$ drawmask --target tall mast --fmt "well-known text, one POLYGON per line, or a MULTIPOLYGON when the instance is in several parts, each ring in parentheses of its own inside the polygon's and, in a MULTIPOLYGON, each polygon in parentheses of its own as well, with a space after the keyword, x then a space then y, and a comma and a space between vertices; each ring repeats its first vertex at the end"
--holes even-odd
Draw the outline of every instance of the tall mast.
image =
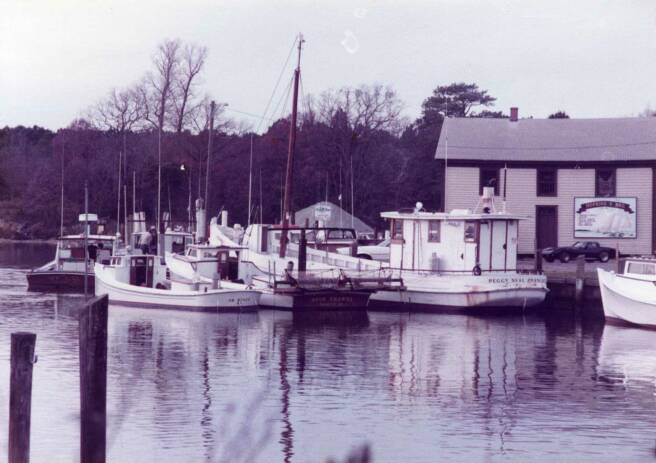
POLYGON ((294 74, 294 85, 292 111, 287 162, 283 210, 282 224, 283 230, 281 234, 280 247, 280 258, 285 256, 287 240, 287 233, 286 229, 289 225, 290 218, 292 213, 291 208, 293 169, 294 154, 296 138, 297 112, 298 94, 300 75, 300 64, 302 45, 304 41, 302 34, 299 34, 298 41, 298 54, 297 67, 294 74))
POLYGON ((249 172, 249 182, 248 205, 248 225, 252 224, 251 223, 252 199, 252 188, 253 166, 253 136, 251 133, 250 142, 250 149, 249 172))

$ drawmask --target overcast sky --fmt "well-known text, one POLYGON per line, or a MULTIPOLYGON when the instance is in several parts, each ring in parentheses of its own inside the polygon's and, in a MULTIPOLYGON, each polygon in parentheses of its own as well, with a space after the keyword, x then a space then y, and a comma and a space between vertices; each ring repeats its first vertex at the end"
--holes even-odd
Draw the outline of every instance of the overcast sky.
POLYGON ((619 117, 636 115, 650 105, 656 107, 656 0, 478 0, 388 1, 377 0, 273 2, 269 1, 151 0, 125 1, 67 0, 0 0, 0 126, 39 125, 56 129, 66 125, 111 88, 129 85, 145 74, 157 44, 167 37, 207 45, 209 52, 203 87, 217 100, 229 103, 235 118, 249 118, 235 111, 262 114, 296 33, 303 32, 306 40, 302 62, 304 93, 318 93, 328 88, 377 82, 393 86, 405 104, 406 116, 417 117, 421 103, 436 86, 458 81, 474 82, 497 98, 496 108, 507 112, 510 106, 519 106, 521 116, 545 117, 560 108, 574 117, 619 117))

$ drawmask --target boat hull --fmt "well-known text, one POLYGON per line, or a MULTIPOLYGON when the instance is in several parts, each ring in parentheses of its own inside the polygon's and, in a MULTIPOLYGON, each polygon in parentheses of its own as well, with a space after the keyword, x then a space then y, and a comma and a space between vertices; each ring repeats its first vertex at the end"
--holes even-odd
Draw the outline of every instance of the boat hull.
POLYGON ((369 308, 373 310, 409 310, 427 312, 490 312, 520 310, 538 305, 543 302, 548 291, 546 287, 546 278, 541 275, 508 275, 455 277, 433 276, 414 276, 404 277, 405 290, 397 291, 378 291, 369 298, 369 308))
POLYGON ((251 290, 210 290, 206 292, 196 291, 173 291, 165 289, 159 289, 138 287, 123 283, 117 282, 103 275, 96 273, 95 295, 107 294, 111 303, 132 307, 185 310, 190 311, 219 313, 217 312, 234 312, 253 311, 257 309, 259 304, 259 293, 251 290))
POLYGON ((604 314, 605 318, 609 323, 630 325, 656 328, 656 287, 652 281, 636 279, 615 274, 598 268, 598 276, 604 314))
POLYGON ((300 291, 297 293, 275 293, 270 290, 264 290, 260 298, 260 306, 267 309, 284 310, 296 312, 355 311, 366 311, 370 293, 361 291, 344 291, 336 290, 314 291, 300 291))
MULTIPOLYGON (((27 273, 28 291, 49 292, 59 292, 84 293, 84 283, 85 275, 83 272, 61 271, 35 271, 27 273)), ((93 273, 86 274, 88 289, 89 293, 94 291, 94 277, 93 273)))

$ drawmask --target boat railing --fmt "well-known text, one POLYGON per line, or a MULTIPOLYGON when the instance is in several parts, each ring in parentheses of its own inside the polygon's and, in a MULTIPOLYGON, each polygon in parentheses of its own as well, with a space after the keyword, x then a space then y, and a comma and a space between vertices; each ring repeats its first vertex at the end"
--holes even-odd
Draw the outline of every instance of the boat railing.
POLYGON ((456 275, 460 276, 465 275, 491 275, 489 276, 499 275, 507 273, 514 273, 522 275, 542 275, 544 274, 543 270, 519 268, 498 269, 486 270, 480 269, 480 273, 477 273, 474 269, 468 270, 421 269, 415 269, 392 267, 386 267, 386 269, 399 274, 406 273, 410 273, 420 275, 456 275))

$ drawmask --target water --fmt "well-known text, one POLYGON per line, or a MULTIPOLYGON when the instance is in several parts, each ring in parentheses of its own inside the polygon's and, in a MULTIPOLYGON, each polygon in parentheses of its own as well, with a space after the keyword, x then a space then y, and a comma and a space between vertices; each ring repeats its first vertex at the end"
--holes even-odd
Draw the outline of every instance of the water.
MULTIPOLYGON (((149 462, 246 461, 324 462, 328 457, 344 458, 352 447, 369 442, 375 462, 478 461, 653 461, 656 436, 656 332, 612 327, 595 320, 577 321, 570 315, 479 318, 465 316, 387 313, 370 313, 368 321, 346 325, 298 325, 286 313, 263 311, 256 314, 220 316, 111 307, 109 322, 108 421, 108 460, 149 462)), ((32 462, 78 462, 79 443, 79 393, 76 313, 81 297, 26 293, 25 266, 41 264, 51 258, 51 245, 4 245, 0 247, 0 453, 7 454, 9 335, 16 330, 36 331, 38 360, 34 370, 32 425, 32 462)))

